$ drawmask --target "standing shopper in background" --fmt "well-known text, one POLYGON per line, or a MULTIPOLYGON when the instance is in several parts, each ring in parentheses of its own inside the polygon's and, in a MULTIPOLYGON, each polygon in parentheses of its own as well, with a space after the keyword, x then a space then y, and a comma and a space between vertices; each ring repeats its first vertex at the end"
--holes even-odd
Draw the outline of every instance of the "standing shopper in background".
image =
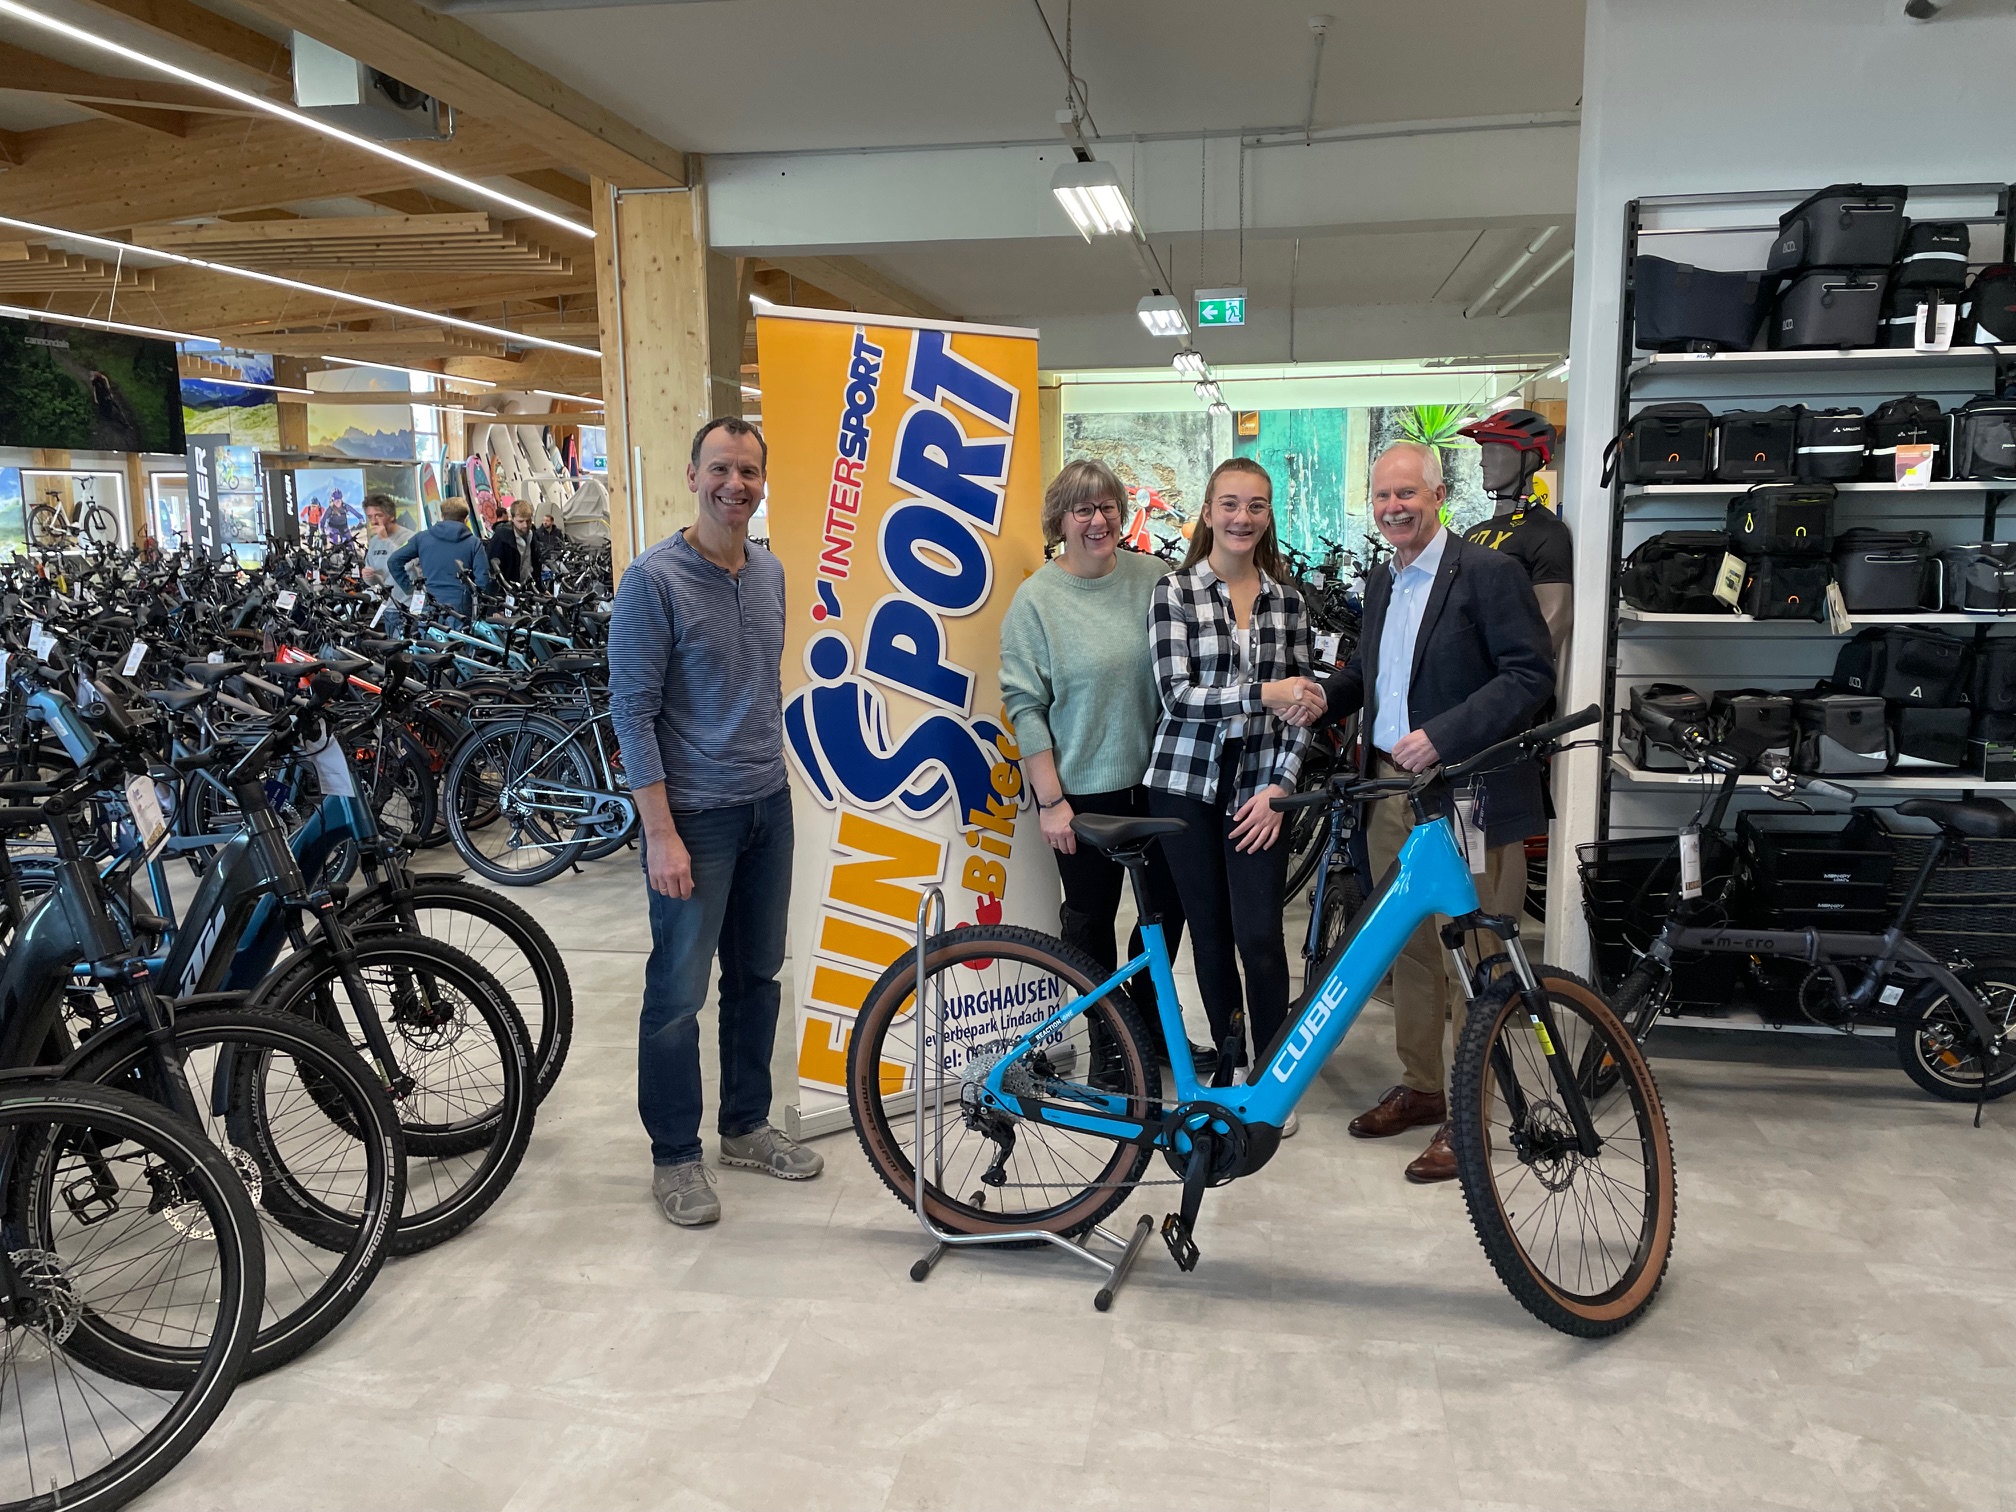
MULTIPOLYGON (((1386 569, 1370 574, 1359 646, 1327 684, 1328 713, 1337 717, 1363 708, 1361 757, 1370 776, 1391 778, 1462 760, 1531 726, 1535 714, 1554 689, 1554 670, 1548 630, 1523 563, 1510 556, 1457 539, 1439 523, 1445 491, 1439 457, 1429 446, 1399 441, 1381 453, 1372 470, 1370 504, 1376 526, 1396 552, 1386 569)), ((1440 1126, 1426 1151, 1405 1169, 1411 1182, 1446 1181, 1458 1174, 1449 1140, 1445 1074, 1450 1021, 1460 1040, 1466 1009, 1461 983, 1450 979, 1435 922, 1418 927, 1393 971, 1396 1042, 1404 1080, 1349 1126, 1358 1138, 1388 1137, 1428 1123, 1440 1126)), ((1472 816, 1487 849, 1484 873, 1476 878, 1480 908, 1488 914, 1519 914, 1525 893, 1524 838, 1546 826, 1538 768, 1526 763, 1479 779, 1472 816)), ((1396 794, 1373 804, 1365 836, 1375 880, 1389 872, 1414 823, 1409 798, 1396 794)))
MULTIPOLYGON (((1124 869, 1096 848, 1079 842, 1070 825, 1075 814, 1145 816, 1148 811, 1143 779, 1159 706, 1144 628, 1155 585, 1168 571, 1159 559, 1119 548, 1126 491, 1104 462, 1067 462, 1046 490, 1041 520, 1046 545, 1062 544, 1063 552, 1020 585, 1002 623, 1000 684, 1045 838, 1056 854, 1063 894, 1059 934, 1109 973, 1119 965, 1114 923, 1125 881, 1124 869)), ((1161 847, 1149 847, 1146 881, 1150 905, 1161 918, 1172 956, 1180 943, 1184 919, 1161 847)), ((1166 1050, 1153 985, 1137 977, 1135 999, 1152 1043, 1166 1050)), ((1129 959, 1143 948, 1138 925, 1129 939, 1129 959)))
POLYGON ((715 954, 720 957, 720 1162, 796 1181, 819 1176, 824 1159, 769 1126, 772 1051, 780 1002, 793 846, 793 821, 783 752, 781 662, 785 632, 785 580, 778 558, 748 539, 748 522, 764 499, 768 448, 757 428, 735 417, 710 420, 695 437, 686 481, 697 497, 697 521, 636 557, 620 580, 610 627, 610 685, 613 720, 642 824, 653 948, 645 972, 638 1059, 638 1109, 652 1144, 654 1199, 665 1219, 686 1227, 718 1221, 721 1207, 702 1159, 699 1015, 715 954))
POLYGON ((387 634, 399 634, 402 623, 400 610, 408 596, 389 571, 390 558, 412 538, 415 532, 397 524, 397 502, 383 492, 368 494, 363 502, 368 529, 363 576, 365 583, 384 583, 393 602, 386 610, 384 626, 387 634))
POLYGON ((507 591, 522 591, 533 582, 532 507, 528 501, 520 500, 513 503, 508 517, 500 518, 485 546, 494 574, 507 591))
MULTIPOLYGON (((1311 678, 1313 646, 1301 599, 1289 582, 1277 543, 1268 473, 1251 459, 1233 458, 1215 469, 1184 566, 1155 586, 1150 618, 1154 671, 1163 706, 1146 780, 1152 814, 1186 820, 1186 832, 1162 839, 1191 933, 1193 964, 1217 1047, 1239 1036, 1234 1064, 1249 1064, 1243 1030, 1250 1028, 1253 1056, 1264 1052, 1287 1017, 1289 979, 1282 918, 1289 850, 1278 842, 1283 818, 1269 800, 1292 793, 1310 732, 1277 716, 1294 715, 1305 727, 1321 710, 1321 689, 1311 678)), ((1283 1136, 1296 1131, 1292 1115, 1283 1136)))
POLYGON ((483 545, 470 528, 468 503, 451 497, 440 504, 441 519, 424 532, 419 532, 390 555, 385 566, 394 586, 413 588, 424 586, 429 599, 451 614, 466 616, 470 608, 470 595, 459 577, 459 566, 468 565, 477 589, 487 589, 491 578, 483 545), (410 567, 417 562, 423 582, 412 583, 410 567))

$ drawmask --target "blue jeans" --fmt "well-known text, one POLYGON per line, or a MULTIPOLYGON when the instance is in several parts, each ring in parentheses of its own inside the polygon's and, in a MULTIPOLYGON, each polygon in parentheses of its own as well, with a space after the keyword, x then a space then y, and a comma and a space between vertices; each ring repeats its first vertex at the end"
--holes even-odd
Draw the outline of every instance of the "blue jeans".
POLYGON ((777 979, 784 959, 794 837, 790 794, 788 788, 752 804, 673 814, 691 860, 693 896, 679 901, 647 889, 654 946, 645 969, 638 1058, 638 1104, 656 1166, 691 1162, 702 1156, 699 1012, 704 1002, 711 963, 718 950, 721 1080, 717 1130, 724 1138, 746 1135, 767 1123, 772 1094, 770 1067, 781 994, 777 979))

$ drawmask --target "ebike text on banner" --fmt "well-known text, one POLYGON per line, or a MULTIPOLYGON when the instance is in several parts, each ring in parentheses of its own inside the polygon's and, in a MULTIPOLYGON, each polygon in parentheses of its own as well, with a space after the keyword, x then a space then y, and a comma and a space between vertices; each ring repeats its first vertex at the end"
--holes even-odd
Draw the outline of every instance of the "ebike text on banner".
MULTIPOLYGON (((758 314, 771 546, 786 567, 790 609, 784 661, 786 747, 794 770, 798 824, 792 919, 801 1084, 842 1094, 851 1026, 873 982, 912 942, 919 896, 933 884, 944 887, 951 923, 1024 923, 1053 932, 1059 897, 1055 866, 1024 791, 1018 747, 1002 711, 997 681, 999 625, 1016 587, 1043 562, 1035 332, 822 311, 769 309, 758 314)), ((1024 1012, 998 990, 971 1009, 969 1031, 995 1038, 1017 1026, 1024 1012)))

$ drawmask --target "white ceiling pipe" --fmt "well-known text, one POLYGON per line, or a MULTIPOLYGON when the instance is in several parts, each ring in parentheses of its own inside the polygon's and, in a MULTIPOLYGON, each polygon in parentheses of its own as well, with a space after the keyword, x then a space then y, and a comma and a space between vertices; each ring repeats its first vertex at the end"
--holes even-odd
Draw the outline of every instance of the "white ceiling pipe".
POLYGON ((1537 234, 1521 253, 1476 300, 1463 310, 1464 319, 1475 318, 1559 231, 1558 225, 1550 225, 1537 234))
POLYGON ((1574 252, 1572 244, 1542 272, 1510 298, 1496 313, 1499 318, 1507 316, 1520 304, 1537 291, 1572 259, 1574 252))

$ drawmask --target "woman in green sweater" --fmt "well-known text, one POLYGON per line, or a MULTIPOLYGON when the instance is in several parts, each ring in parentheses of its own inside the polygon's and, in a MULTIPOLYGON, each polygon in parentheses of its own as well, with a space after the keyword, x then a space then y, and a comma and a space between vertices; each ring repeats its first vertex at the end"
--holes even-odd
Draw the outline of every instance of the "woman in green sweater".
MULTIPOLYGON (((1160 708, 1153 677, 1146 623, 1155 585, 1169 568, 1155 557, 1119 549, 1127 494, 1113 470, 1098 461, 1076 460, 1065 465, 1046 491, 1041 521, 1047 543, 1064 549, 1020 586, 1002 623, 1000 685, 1046 840, 1056 853, 1063 894, 1059 934, 1109 972, 1117 966, 1115 923, 1125 870, 1096 849, 1079 843, 1070 823, 1075 814, 1146 816, 1146 795, 1141 785, 1160 708)), ((1150 848, 1147 882, 1151 904, 1163 921, 1172 957, 1180 943, 1184 916, 1159 846, 1150 848)), ((1157 1046, 1163 1038, 1145 975, 1136 1001, 1157 1046)), ((1142 948, 1138 927, 1129 944, 1130 957, 1142 948)))

